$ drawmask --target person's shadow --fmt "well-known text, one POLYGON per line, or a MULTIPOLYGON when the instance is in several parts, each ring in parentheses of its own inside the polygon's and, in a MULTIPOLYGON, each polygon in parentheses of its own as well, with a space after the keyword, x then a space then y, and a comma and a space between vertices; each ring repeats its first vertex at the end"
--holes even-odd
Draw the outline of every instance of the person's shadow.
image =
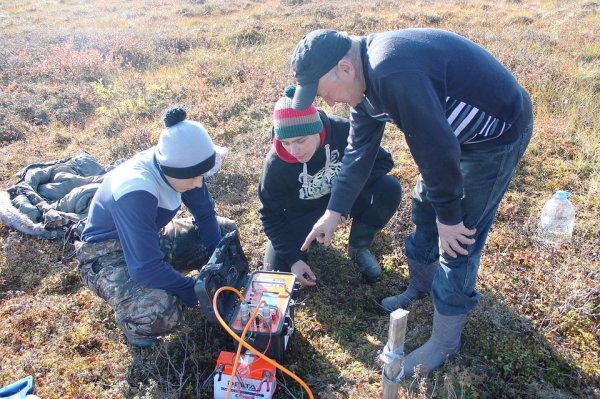
MULTIPOLYGON (((387 341, 389 329, 389 316, 378 304, 382 298, 402 292, 408 284, 408 270, 399 239, 386 230, 379 234, 372 246, 372 251, 385 269, 381 280, 371 285, 364 282, 359 272, 346 255, 346 226, 332 247, 315 246, 309 256, 309 263, 317 275, 319 283, 316 287, 299 291, 306 306, 296 314, 296 336, 290 354, 317 398, 371 398, 380 394, 382 385, 381 364, 377 358, 387 341)), ((518 314, 488 287, 479 287, 482 298, 477 308, 470 314, 462 336, 463 346, 460 353, 449 360, 437 371, 428 375, 430 388, 447 384, 448 397, 455 394, 475 394, 485 398, 593 397, 590 381, 585 381, 579 370, 570 365, 564 357, 532 323, 528 318, 518 314), (489 383, 482 382, 489 377, 489 383)), ((406 355, 424 343, 431 334, 433 306, 429 296, 410 304, 404 351, 406 355)), ((425 393, 418 383, 423 376, 403 379, 400 385, 404 392, 416 396, 425 393)))
POLYGON ((71 266, 69 262, 75 262, 73 246, 68 242, 61 240, 43 240, 1 227, 0 234, 3 240, 3 247, 0 251, 4 253, 4 259, 0 267, 0 300, 19 292, 25 292, 43 289, 44 293, 53 294, 73 294, 81 288, 81 284, 78 269, 71 266))
POLYGON ((235 173, 218 173, 206 180, 212 196, 221 204, 232 206, 246 203, 248 195, 248 187, 251 183, 248 176, 235 173))
MULTIPOLYGON (((403 240, 410 227, 410 216, 404 214, 396 216, 376 238, 371 249, 384 268, 382 278, 374 284, 366 284, 346 253, 349 224, 338 229, 333 247, 311 246, 309 262, 318 277, 317 287, 299 289, 296 298, 294 332, 288 345, 283 365, 303 379, 317 398, 374 398, 381 394, 381 364, 377 358, 388 338, 389 317, 378 304, 382 298, 402 292, 409 282, 403 240)), ((464 330, 462 352, 449 360, 437 371, 427 376, 429 389, 410 377, 401 381, 401 391, 408 395, 430 397, 434 388, 447 385, 448 398, 455 394, 488 398, 591 397, 590 384, 582 378, 581 371, 570 365, 530 320, 511 309, 491 288, 477 284, 482 295, 481 303, 470 315, 464 330)), ((234 351, 233 339, 218 325, 210 324, 194 310, 188 310, 184 329, 165 342, 167 349, 176 353, 174 358, 157 352, 155 358, 145 364, 163 364, 163 369, 184 364, 186 379, 183 397, 212 398, 212 384, 201 387, 209 378, 221 350, 234 351), (195 352, 190 352, 191 345, 183 337, 194 343, 195 352)), ((431 332, 433 309, 431 298, 427 297, 410 304, 404 352, 409 353, 427 340, 431 332)), ((244 176, 230 175, 213 181, 211 192, 222 203, 231 208, 232 216, 245 212, 240 205, 247 196, 249 182, 244 176)), ((279 375, 279 388, 274 398, 302 397, 302 387, 289 377, 279 375)), ((248 256, 252 269, 261 269, 264 247, 253 247, 248 256)), ((176 387, 176 372, 171 372, 164 389, 176 387)), ((157 378, 147 373, 146 379, 157 378)))
MULTIPOLYGON (((379 378, 381 366, 376 359, 386 341, 381 342, 382 335, 387 341, 388 317, 379 306, 378 301, 390 279, 387 272, 379 283, 367 284, 345 251, 349 226, 337 230, 335 244, 330 247, 315 245, 311 246, 308 262, 317 276, 317 286, 301 289, 299 295, 304 306, 298 310, 296 321, 296 333, 302 337, 302 351, 297 353, 300 368, 306 371, 306 380, 316 397, 323 398, 349 397, 347 392, 364 383, 363 378, 375 384, 379 378), (353 362, 358 375, 349 374, 340 367, 347 368, 353 362), (312 347, 307 353, 305 346, 312 347)), ((391 237, 384 232, 379 234, 372 246, 372 251, 380 261, 385 247, 391 246, 391 237)), ((394 262, 389 258, 381 263, 394 262)), ((296 354, 293 348, 292 355, 296 354)))

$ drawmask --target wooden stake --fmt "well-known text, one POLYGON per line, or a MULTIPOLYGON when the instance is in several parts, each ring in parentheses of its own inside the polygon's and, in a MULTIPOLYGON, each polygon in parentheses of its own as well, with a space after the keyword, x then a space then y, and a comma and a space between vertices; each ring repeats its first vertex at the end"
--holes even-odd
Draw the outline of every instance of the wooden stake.
POLYGON ((398 309, 390 314, 390 322, 388 340, 386 347, 380 358, 384 361, 383 373, 382 377, 383 381, 383 392, 382 399, 398 399, 398 388, 399 382, 396 382, 402 369, 403 361, 403 353, 407 320, 409 312, 403 309, 398 309))

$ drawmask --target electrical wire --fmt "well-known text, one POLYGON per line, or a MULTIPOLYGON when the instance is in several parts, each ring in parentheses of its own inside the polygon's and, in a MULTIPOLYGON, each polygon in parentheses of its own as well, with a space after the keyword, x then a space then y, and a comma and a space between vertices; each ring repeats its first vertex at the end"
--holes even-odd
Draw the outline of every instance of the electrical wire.
MULTIPOLYGON (((232 374, 236 374, 240 383, 237 388, 238 394, 239 395, 244 382, 242 375, 243 373, 239 367, 242 346, 238 344, 238 349, 234 358, 234 361, 232 365, 232 374)), ((247 326, 251 326, 253 322, 257 319, 260 307, 264 304, 265 308, 269 306, 263 299, 257 306, 255 313, 251 315, 246 325, 247 326)), ((265 328, 269 327, 269 339, 263 354, 267 353, 271 339, 272 333, 270 324, 271 320, 270 319, 267 321, 263 321, 265 328)), ((240 337, 240 339, 246 340, 246 334, 248 337, 247 342, 251 340, 253 332, 246 328, 245 327, 240 337)), ((258 386, 257 391, 260 391, 264 382, 269 383, 270 377, 266 381, 263 377, 263 379, 258 386)), ((232 383, 233 379, 230 379, 230 386, 228 386, 228 391, 226 394, 226 399, 228 396, 230 391, 230 387, 232 383)))
MULTIPOLYGON (((273 333, 272 329, 272 319, 269 318, 268 320, 263 320, 263 325, 268 332, 268 339, 265 348, 263 352, 265 356, 268 351, 270 346, 273 333)), ((280 309, 276 308, 275 309, 276 312, 280 309)))
POLYGON ((299 383, 309 396, 310 399, 314 399, 312 392, 306 383, 295 374, 279 363, 263 354, 238 336, 227 324, 220 315, 217 305, 217 298, 220 293, 227 290, 236 293, 241 301, 245 300, 240 291, 232 287, 224 286, 217 290, 213 298, 213 306, 214 312, 219 322, 226 331, 241 345, 248 349, 259 357, 283 372, 299 383))
MULTIPOLYGON (((241 353, 242 345, 238 345, 238 349, 237 349, 232 368, 232 378, 230 378, 228 385, 228 389, 227 389, 225 398, 228 399, 230 395, 233 384, 233 375, 237 375, 236 374, 239 364, 239 360, 241 353)), ((256 308, 250 317, 244 328, 240 337, 240 340, 244 342, 244 338, 252 324, 258 315, 261 305, 266 303, 265 301, 261 301, 256 308)))

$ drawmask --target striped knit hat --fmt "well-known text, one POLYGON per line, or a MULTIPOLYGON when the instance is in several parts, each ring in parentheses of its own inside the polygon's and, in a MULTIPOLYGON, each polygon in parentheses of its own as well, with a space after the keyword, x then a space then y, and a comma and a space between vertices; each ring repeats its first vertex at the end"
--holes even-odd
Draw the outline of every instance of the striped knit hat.
POLYGON ((281 140, 294 137, 318 134, 323 130, 323 125, 316 107, 312 103, 306 110, 296 110, 292 108, 292 100, 297 86, 291 85, 286 88, 284 92, 285 96, 279 99, 275 105, 273 117, 274 134, 276 139, 281 140))

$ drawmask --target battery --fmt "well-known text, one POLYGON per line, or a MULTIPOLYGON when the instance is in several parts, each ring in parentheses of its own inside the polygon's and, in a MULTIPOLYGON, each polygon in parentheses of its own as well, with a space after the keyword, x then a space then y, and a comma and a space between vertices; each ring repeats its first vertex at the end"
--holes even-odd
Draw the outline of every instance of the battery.
MULTIPOLYGON (((236 399, 264 398, 268 399, 272 398, 276 389, 277 385, 275 374, 275 367, 271 364, 249 352, 240 356, 236 372, 229 398, 236 399)), ((232 377, 233 365, 235 353, 222 351, 219 355, 215 369, 214 384, 214 399, 225 399, 226 394, 229 382, 232 377)))
POLYGON ((257 271, 251 274, 244 291, 245 301, 237 305, 228 325, 240 336, 245 326, 248 313, 252 314, 259 307, 258 315, 253 321, 245 338, 247 342, 262 353, 280 363, 284 362, 284 355, 290 338, 293 333, 293 296, 295 292, 295 275, 291 273, 257 271))

